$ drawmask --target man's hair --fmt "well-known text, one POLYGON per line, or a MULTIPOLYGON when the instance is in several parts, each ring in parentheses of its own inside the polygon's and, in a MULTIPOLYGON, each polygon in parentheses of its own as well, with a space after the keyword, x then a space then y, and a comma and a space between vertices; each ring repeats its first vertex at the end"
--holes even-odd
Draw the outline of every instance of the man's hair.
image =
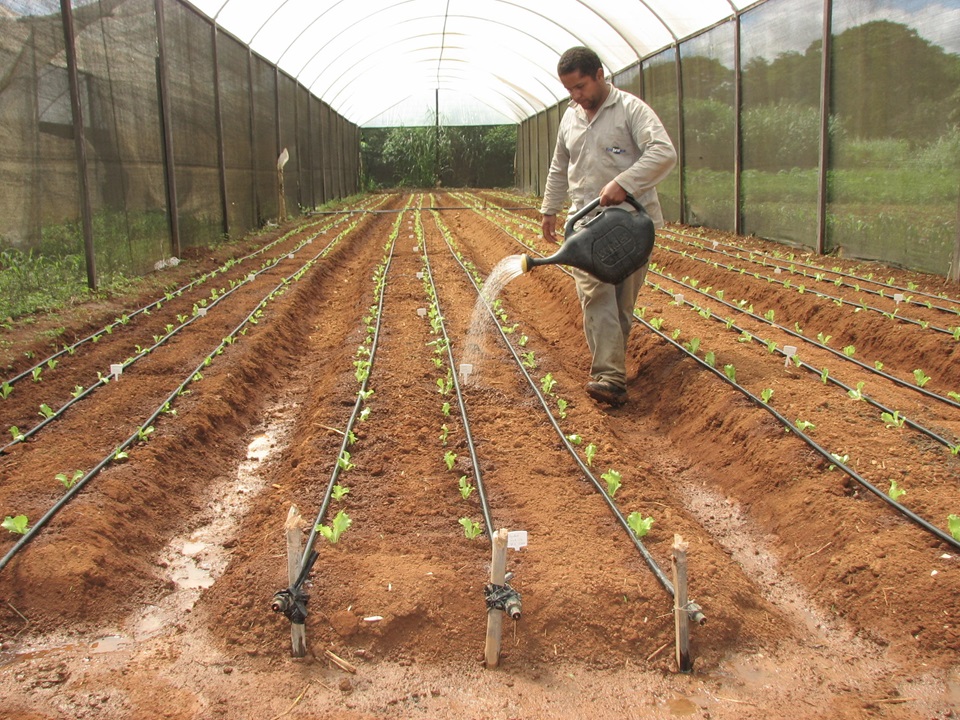
POLYGON ((592 77, 596 77, 598 71, 602 69, 602 64, 599 57, 596 52, 586 47, 578 46, 569 49, 563 53, 558 63, 558 75, 566 75, 574 72, 578 72, 583 75, 588 75, 592 77))

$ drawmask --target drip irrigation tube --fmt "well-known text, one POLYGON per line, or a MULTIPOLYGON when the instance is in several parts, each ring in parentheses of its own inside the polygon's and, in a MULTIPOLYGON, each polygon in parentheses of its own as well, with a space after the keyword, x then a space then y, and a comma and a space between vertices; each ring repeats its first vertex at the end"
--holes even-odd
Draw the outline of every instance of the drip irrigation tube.
MULTIPOLYGON (((733 382, 723 373, 710 365, 665 334, 657 330, 648 322, 634 313, 634 319, 641 323, 651 331, 743 394, 754 404, 770 413, 785 427, 796 434, 816 452, 829 462, 834 463, 865 489, 879 498, 912 522, 957 550, 960 550, 960 542, 893 499, 843 463, 838 462, 836 458, 769 405, 737 383, 733 382)), ((542 256, 539 252, 522 243, 519 244, 542 256)))
POLYGON ((399 225, 402 219, 402 212, 409 209, 409 202, 397 216, 395 232, 391 241, 389 253, 384 264, 381 287, 377 305, 377 317, 370 348, 368 373, 361 383, 353 408, 345 426, 343 440, 322 501, 304 548, 297 580, 287 591, 296 597, 302 594, 302 587, 320 554, 314 549, 319 528, 328 510, 334 489, 342 469, 339 460, 350 445, 350 435, 363 406, 370 378, 374 367, 382 321, 382 313, 387 277, 399 235, 399 225))
MULTIPOLYGON (((945 446, 952 451, 955 445, 932 430, 905 417, 903 419, 905 425, 906 424, 937 442, 945 446)), ((739 333, 749 335, 752 340, 757 340, 760 344, 769 345, 769 341, 767 341, 755 334, 750 332, 729 320, 729 327, 739 333)), ((884 412, 893 414, 894 410, 873 399, 868 395, 861 394, 862 399, 872 406, 884 412)), ((821 375, 822 371, 809 364, 801 360, 794 360, 794 365, 802 368, 816 375, 821 375)), ((836 385, 849 393, 855 389, 833 377, 828 375, 825 380, 836 385)), ((866 366, 869 370, 890 378, 894 380, 897 384, 910 389, 921 389, 875 370, 866 366)), ((700 306, 688 301, 684 296, 683 301, 683 305, 689 305, 692 309, 697 310, 700 306)), ((661 292, 675 298, 674 294, 667 289, 654 286, 661 292)), ((677 283, 696 292, 701 292, 699 290, 679 281, 671 280, 677 283)), ((723 321, 719 316, 711 312, 710 317, 718 322, 723 321)), ((783 357, 788 357, 785 352, 778 347, 773 348, 783 357)), ((756 319, 766 320, 746 311, 742 311, 756 319)), ((786 331, 786 329, 771 322, 772 325, 786 331)), ((725 301, 721 301, 724 305, 730 305, 725 301)), ((814 343, 829 350, 830 348, 814 343)), ((940 399, 940 396, 934 396, 940 399)))
MULTIPOLYGON (((482 477, 466 409, 466 402, 460 386, 451 344, 447 333, 429 260, 425 239, 421 240, 424 265, 433 295, 434 301, 440 320, 440 327, 445 344, 449 367, 452 374, 453 385, 456 395, 463 425, 465 438, 472 465, 475 485, 477 489, 485 524, 485 532, 492 545, 494 528, 488 499, 482 477)), ((422 227, 420 210, 417 212, 417 223, 422 227)))
MULTIPOLYGON (((954 332, 948 329, 918 320, 886 312, 880 308, 869 306, 865 302, 857 303, 816 290, 809 290, 810 293, 816 297, 830 301, 841 306, 845 305, 871 311, 888 317, 892 319, 919 326, 924 329, 929 329, 936 332, 953 336, 954 332)), ((660 244, 658 248, 664 251, 688 258, 695 261, 742 274, 748 274, 771 283, 779 284, 786 289, 792 289, 786 282, 767 276, 762 276, 758 273, 750 273, 746 270, 726 263, 719 263, 710 261, 685 251, 680 251, 660 244)))
MULTIPOLYGON (((504 333, 488 300, 484 297, 484 306, 491 315, 503 341, 516 363, 518 368, 529 384, 544 410, 550 423, 560 438, 561 442, 585 475, 598 491, 621 526, 627 533, 657 579, 668 593, 673 596, 675 591, 672 583, 631 528, 616 505, 585 463, 581 459, 554 417, 544 397, 522 363, 521 359, 504 333)), ((482 290, 464 265, 458 253, 452 246, 439 218, 434 216, 454 258, 461 267, 480 297, 483 298, 482 290)))
POLYGON ((250 322, 276 295, 282 293, 292 280, 297 279, 320 258, 325 256, 353 226, 337 236, 322 250, 305 264, 295 273, 282 279, 254 308, 236 327, 180 384, 131 436, 68 489, 66 493, 28 530, 0 560, 0 572, 40 531, 74 497, 97 475, 111 462, 121 458, 121 454, 142 437, 142 433, 162 414, 167 412, 177 397, 182 394, 187 386, 198 379, 203 368, 207 366, 250 322))
MULTIPOLYGON (((870 283, 891 289, 935 299, 953 302, 960 302, 947 297, 919 290, 913 290, 851 273, 836 270, 794 260, 787 260, 791 265, 805 268, 823 273, 833 273, 840 277, 870 283)), ((759 263, 765 267, 771 266, 789 270, 778 265, 774 261, 782 260, 765 252, 751 250, 729 243, 717 241, 715 245, 722 245, 733 248, 738 252, 749 254, 748 262, 757 262, 751 258, 755 255, 763 259, 772 261, 770 265, 765 262, 759 263)), ((684 238, 679 242, 713 252, 721 252, 707 247, 687 234, 671 229, 663 228, 662 231, 684 238)), ((914 301, 910 301, 911 304, 943 311, 952 314, 959 314, 957 309, 940 306, 931 306, 926 303, 914 301)), ((722 254, 739 259, 745 259, 736 254, 732 255, 724 250, 722 254)), ((864 288, 863 291, 886 297, 881 293, 864 288)), ((843 282, 844 286, 857 289, 855 285, 843 282)), ((822 282, 834 282, 836 281, 823 278, 822 282)), ((800 272, 805 277, 811 278, 806 272, 800 272)))

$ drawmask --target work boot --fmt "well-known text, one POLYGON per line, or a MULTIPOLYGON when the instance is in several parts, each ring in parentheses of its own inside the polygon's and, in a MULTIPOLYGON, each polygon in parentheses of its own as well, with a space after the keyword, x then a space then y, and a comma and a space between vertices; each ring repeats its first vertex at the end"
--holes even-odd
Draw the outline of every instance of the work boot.
POLYGON ((614 407, 619 407, 623 405, 627 402, 628 397, 626 389, 618 387, 612 383, 604 381, 591 381, 586 384, 586 391, 589 396, 598 401, 614 407))

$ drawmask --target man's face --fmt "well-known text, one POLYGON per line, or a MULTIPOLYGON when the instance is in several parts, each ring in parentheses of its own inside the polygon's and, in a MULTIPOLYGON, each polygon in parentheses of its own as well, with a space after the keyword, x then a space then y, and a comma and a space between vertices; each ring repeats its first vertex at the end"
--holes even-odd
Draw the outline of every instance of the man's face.
POLYGON ((576 71, 560 76, 560 81, 570 94, 572 100, 589 112, 596 112, 606 98, 607 88, 602 69, 600 69, 595 76, 586 75, 576 71))

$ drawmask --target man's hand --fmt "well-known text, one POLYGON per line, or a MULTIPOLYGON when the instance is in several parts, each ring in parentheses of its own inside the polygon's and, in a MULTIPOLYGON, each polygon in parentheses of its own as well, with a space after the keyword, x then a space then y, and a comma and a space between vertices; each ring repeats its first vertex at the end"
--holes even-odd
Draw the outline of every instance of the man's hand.
POLYGON ((601 191, 600 196, 600 205, 605 207, 608 206, 618 205, 626 201, 626 191, 614 180, 608 183, 601 191))
POLYGON ((543 215, 542 217, 541 224, 542 232, 544 239, 554 242, 557 242, 556 233, 556 215, 543 215))

